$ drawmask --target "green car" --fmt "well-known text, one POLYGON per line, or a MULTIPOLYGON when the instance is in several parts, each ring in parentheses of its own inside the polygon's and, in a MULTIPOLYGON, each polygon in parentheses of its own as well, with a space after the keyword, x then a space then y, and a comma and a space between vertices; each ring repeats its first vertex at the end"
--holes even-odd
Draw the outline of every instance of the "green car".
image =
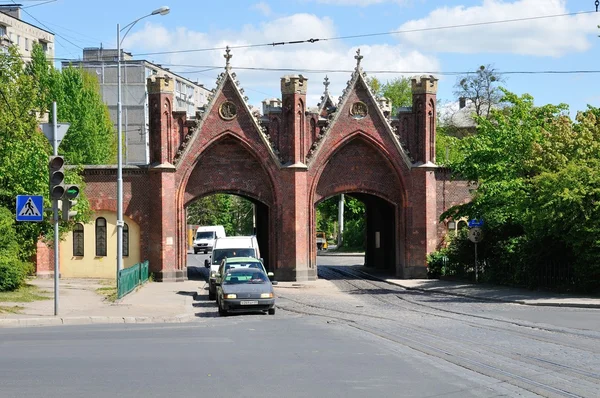
POLYGON ((221 262, 219 268, 215 277, 215 282, 218 283, 222 282, 222 277, 226 274, 228 270, 232 269, 243 268, 253 268, 261 270, 265 274, 270 278, 271 280, 275 273, 271 272, 267 272, 261 260, 251 257, 233 257, 229 258, 225 257, 221 262))

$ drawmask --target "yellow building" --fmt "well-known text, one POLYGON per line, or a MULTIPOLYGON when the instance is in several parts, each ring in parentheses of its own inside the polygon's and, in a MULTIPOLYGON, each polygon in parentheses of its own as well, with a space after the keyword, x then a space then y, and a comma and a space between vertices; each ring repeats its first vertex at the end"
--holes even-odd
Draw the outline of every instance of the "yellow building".
MULTIPOLYGON (((109 278, 116 279, 117 238, 116 213, 107 211, 101 211, 95 213, 88 224, 79 223, 64 237, 60 244, 60 269, 61 277, 68 278, 109 278)), ((140 227, 128 217, 124 217, 125 224, 123 230, 123 266, 126 268, 142 261, 140 257, 140 227)))

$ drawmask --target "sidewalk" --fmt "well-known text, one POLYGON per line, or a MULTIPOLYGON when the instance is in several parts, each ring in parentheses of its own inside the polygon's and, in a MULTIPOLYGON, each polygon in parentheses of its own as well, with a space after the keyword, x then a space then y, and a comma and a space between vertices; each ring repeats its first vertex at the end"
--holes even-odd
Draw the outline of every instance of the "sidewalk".
MULTIPOLYGON (((26 303, 0 303, 0 306, 11 307, 17 305, 23 307, 19 314, 0 314, 0 327, 20 327, 118 323, 172 323, 189 322, 198 318, 197 309, 193 304, 197 294, 205 294, 204 290, 205 282, 201 280, 162 283, 152 282, 147 283, 115 303, 108 302, 95 290, 106 285, 102 281, 87 279, 60 279, 59 316, 54 316, 53 279, 34 279, 28 283, 39 286, 51 299, 26 303)), ((356 265, 353 269, 364 272, 378 279, 407 289, 474 298, 480 300, 538 306, 575 307, 582 308, 600 308, 600 297, 588 297, 573 295, 564 295, 497 286, 438 280, 402 280, 383 274, 377 270, 356 265)), ((280 282, 276 289, 294 288, 299 289, 321 286, 320 280, 306 282, 280 282)))
POLYGON ((86 279, 61 279, 59 287, 59 301, 58 316, 54 316, 54 281, 50 279, 37 279, 28 281, 46 292, 50 299, 28 303, 17 303, 7 302, 0 305, 10 307, 17 305, 25 308, 18 314, 8 314, 0 313, 0 328, 7 327, 70 325, 120 323, 163 323, 188 322, 195 319, 195 309, 192 304, 194 296, 203 289, 204 281, 191 280, 175 283, 164 283, 150 282, 145 284, 115 303, 105 300, 103 296, 96 292, 97 288, 106 287, 100 280, 86 279))
POLYGON ((487 301, 502 302, 526 305, 537 306, 571 307, 580 308, 600 308, 600 296, 586 296, 537 291, 501 286, 432 279, 412 279, 408 280, 398 279, 384 274, 377 270, 365 267, 352 267, 355 269, 368 274, 380 280, 412 290, 466 297, 487 301))

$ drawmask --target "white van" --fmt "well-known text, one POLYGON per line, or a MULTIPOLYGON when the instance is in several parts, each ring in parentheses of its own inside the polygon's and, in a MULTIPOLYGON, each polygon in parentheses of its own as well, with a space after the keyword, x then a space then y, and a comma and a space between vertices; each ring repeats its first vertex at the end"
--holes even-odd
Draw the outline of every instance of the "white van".
POLYGON ((208 251, 213 250, 214 244, 216 239, 226 237, 224 227, 219 225, 220 226, 202 226, 198 227, 194 240, 193 245, 194 255, 201 251, 208 254, 208 251))
POLYGON ((209 299, 213 301, 216 297, 216 276, 221 262, 225 257, 229 258, 236 257, 251 257, 260 259, 260 252, 257 240, 255 236, 236 236, 232 237, 228 237, 218 238, 215 242, 210 259, 205 259, 205 267, 210 269, 209 274, 209 299))

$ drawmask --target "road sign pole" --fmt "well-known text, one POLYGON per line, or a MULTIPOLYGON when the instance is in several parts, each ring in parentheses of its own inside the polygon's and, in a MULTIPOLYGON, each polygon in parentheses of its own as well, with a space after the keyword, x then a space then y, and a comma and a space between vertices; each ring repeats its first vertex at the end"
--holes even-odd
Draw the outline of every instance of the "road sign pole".
MULTIPOLYGON (((59 259, 59 245, 60 241, 59 234, 59 227, 58 200, 54 199, 52 204, 53 210, 54 238, 54 315, 57 316, 59 307, 59 276, 60 272, 59 259)), ((53 116, 53 133, 52 137, 53 151, 53 156, 58 156, 57 117, 57 106, 56 102, 53 102, 52 110, 53 116)))
POLYGON ((476 284, 478 281, 478 264, 477 247, 477 243, 474 243, 475 249, 475 278, 476 284))

